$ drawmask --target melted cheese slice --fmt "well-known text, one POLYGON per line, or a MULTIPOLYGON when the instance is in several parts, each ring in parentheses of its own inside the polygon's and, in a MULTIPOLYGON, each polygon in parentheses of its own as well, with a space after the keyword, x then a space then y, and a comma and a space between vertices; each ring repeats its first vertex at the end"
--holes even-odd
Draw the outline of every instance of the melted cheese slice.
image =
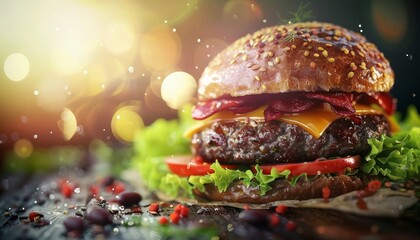
MULTIPOLYGON (((323 104, 323 105, 309 109, 310 110, 299 113, 281 115, 277 120, 283 122, 296 125, 302 128, 312 135, 316 138, 319 138, 328 126, 334 121, 341 117, 333 112, 328 104, 323 104)), ((211 124, 217 121, 223 121, 227 122, 232 121, 247 121, 250 119, 257 121, 264 121, 264 111, 267 106, 263 106, 251 112, 240 114, 236 114, 229 111, 225 111, 217 113, 208 118, 200 121, 185 132, 185 136, 191 138, 193 134, 207 127, 211 124)), ((355 104, 356 115, 381 114, 386 115, 381 111, 365 105, 361 105, 355 104)), ((391 130, 394 131, 398 129, 398 125, 391 118, 387 117, 391 127, 391 130)))

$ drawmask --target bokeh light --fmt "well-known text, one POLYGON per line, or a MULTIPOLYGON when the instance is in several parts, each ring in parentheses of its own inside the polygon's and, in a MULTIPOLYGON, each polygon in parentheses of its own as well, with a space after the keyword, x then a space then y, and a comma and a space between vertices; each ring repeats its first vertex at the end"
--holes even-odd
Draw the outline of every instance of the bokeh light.
POLYGON ((403 39, 406 33, 408 24, 408 19, 407 10, 404 1, 380 0, 373 0, 372 3, 372 11, 373 21, 378 31, 384 39, 390 42, 398 42, 403 39))
POLYGON ((180 71, 169 74, 163 81, 161 87, 161 94, 162 98, 168 105, 170 107, 174 109, 178 109, 191 100, 196 92, 197 88, 197 84, 195 78, 191 75, 185 72, 180 71))
POLYGON ((26 158, 30 156, 32 154, 33 150, 33 145, 29 140, 25 139, 20 139, 16 141, 14 145, 14 151, 16 155, 22 158, 26 158))
POLYGON ((172 68, 177 64, 180 58, 181 48, 180 40, 178 35, 169 28, 165 26, 159 26, 145 33, 141 40, 140 47, 140 56, 146 67, 151 70, 163 70, 167 69, 172 68))
POLYGON ((120 141, 129 143, 133 142, 135 135, 137 131, 143 128, 144 124, 142 119, 138 113, 139 111, 139 107, 132 105, 130 106, 126 106, 118 109, 115 113, 112 118, 111 124, 111 128, 114 135, 120 141))
POLYGON ((111 23, 108 27, 107 32, 105 36, 105 45, 108 50, 112 53, 117 54, 121 54, 126 52, 130 50, 134 43, 135 35, 133 27, 126 21, 122 20, 118 20, 111 23))
POLYGON ((57 123, 60 130, 65 140, 69 140, 73 137, 77 130, 77 120, 74 114, 70 109, 66 108, 62 111, 61 116, 61 118, 57 123))
POLYGON ((29 72, 30 68, 30 64, 28 58, 24 55, 20 53, 13 53, 7 57, 4 63, 4 71, 6 75, 10 80, 15 81, 20 81, 26 78, 29 72))

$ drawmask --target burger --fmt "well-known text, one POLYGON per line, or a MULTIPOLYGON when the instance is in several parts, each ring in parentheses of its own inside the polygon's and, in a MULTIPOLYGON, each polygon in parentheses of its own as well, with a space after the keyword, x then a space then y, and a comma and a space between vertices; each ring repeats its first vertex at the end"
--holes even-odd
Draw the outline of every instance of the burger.
MULTIPOLYGON (((330 197, 365 188, 368 182, 379 177, 360 170, 364 157, 370 150, 368 139, 378 139, 383 135, 388 135, 397 128, 389 116, 395 111, 396 101, 388 94, 394 83, 394 74, 388 61, 375 45, 367 41, 362 35, 336 25, 316 21, 268 27, 240 38, 217 55, 207 66, 198 82, 197 102, 192 110, 192 118, 198 121, 185 133, 190 139, 192 156, 169 157, 166 162, 171 172, 178 177, 182 187, 176 191, 190 191, 198 200, 243 203, 266 203, 287 200, 301 200, 325 197, 326 191, 330 197)), ((167 180, 165 184, 172 184, 174 180, 167 180)))

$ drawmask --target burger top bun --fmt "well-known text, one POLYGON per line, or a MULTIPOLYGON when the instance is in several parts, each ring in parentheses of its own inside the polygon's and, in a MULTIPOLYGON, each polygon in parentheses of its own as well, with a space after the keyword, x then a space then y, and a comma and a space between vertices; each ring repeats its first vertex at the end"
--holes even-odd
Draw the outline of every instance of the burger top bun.
POLYGON ((198 96, 199 100, 214 99, 225 95, 240 96, 268 93, 276 93, 298 91, 312 92, 317 91, 372 92, 387 92, 392 88, 394 81, 394 74, 388 61, 375 45, 369 42, 361 35, 336 25, 317 22, 301 23, 268 27, 239 39, 218 54, 208 65, 199 81, 198 96))

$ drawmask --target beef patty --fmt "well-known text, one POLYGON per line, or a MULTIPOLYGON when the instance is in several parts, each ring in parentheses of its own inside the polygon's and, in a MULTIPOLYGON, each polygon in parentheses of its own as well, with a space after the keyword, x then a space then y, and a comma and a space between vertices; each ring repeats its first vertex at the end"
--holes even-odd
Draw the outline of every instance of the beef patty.
POLYGON ((367 142, 368 138, 378 138, 383 134, 389 134, 390 128, 387 119, 381 115, 363 115, 361 118, 361 123, 357 124, 347 118, 340 118, 331 123, 321 136, 317 139, 300 127, 295 125, 278 121, 262 122, 252 120, 244 121, 215 122, 207 128, 199 132, 195 133, 192 139, 192 150, 194 154, 203 157, 204 161, 213 162, 217 159, 221 163, 237 164, 270 163, 282 163, 312 161, 318 158, 323 157, 327 158, 331 157, 353 155, 366 155, 370 148, 367 142))

